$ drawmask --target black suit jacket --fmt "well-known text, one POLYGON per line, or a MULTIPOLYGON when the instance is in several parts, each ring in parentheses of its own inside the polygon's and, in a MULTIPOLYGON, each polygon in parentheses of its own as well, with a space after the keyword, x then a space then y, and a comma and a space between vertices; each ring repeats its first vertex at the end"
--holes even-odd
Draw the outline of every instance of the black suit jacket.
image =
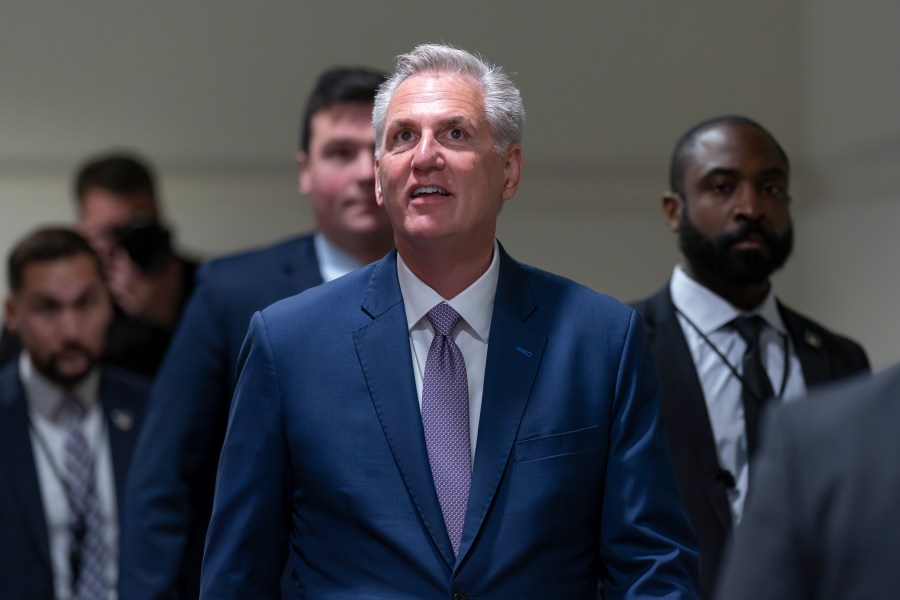
MULTIPOLYGON (((660 386, 661 413, 669 440, 672 459, 682 496, 691 518, 700 548, 702 598, 710 598, 725 543, 733 527, 726 486, 721 473, 703 391, 667 286, 654 296, 633 305, 644 317, 649 344, 656 360, 660 386)), ((799 359, 807 389, 822 383, 869 369, 868 360, 862 347, 850 340, 832 333, 819 324, 779 304, 780 313, 799 359)))
MULTIPOLYGON (((49 540, 39 482, 30 437, 28 412, 24 389, 19 378, 18 361, 12 361, 0 369, 0 533, 0 595, 5 598, 36 600, 53 600, 54 596, 49 540)), ((100 399, 107 422, 117 498, 121 498, 138 431, 142 422, 149 389, 149 383, 129 373, 105 366, 101 374, 100 399), (130 423, 121 416, 131 414, 130 423)))
POLYGON ((772 412, 766 422, 760 453, 751 470, 757 485, 748 498, 744 517, 736 532, 734 547, 723 571, 717 598, 724 600, 768 599, 851 600, 897 598, 900 582, 897 558, 900 554, 900 476, 896 457, 900 454, 900 436, 896 435, 900 418, 900 364, 872 378, 863 378, 829 388, 811 399, 790 403, 772 412))

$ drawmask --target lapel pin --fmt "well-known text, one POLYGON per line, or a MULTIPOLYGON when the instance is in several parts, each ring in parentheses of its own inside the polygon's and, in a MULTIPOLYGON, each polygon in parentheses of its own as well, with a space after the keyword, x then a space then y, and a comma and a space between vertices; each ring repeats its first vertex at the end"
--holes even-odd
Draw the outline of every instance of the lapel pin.
POLYGON ((124 432, 130 431, 133 427, 134 421, 133 413, 129 410, 116 408, 111 410, 110 414, 110 418, 116 428, 124 432))
POLYGON ((530 358, 533 354, 532 352, 517 345, 516 349, 517 351, 525 356, 530 358))
POLYGON ((805 343, 812 347, 816 349, 820 349, 822 345, 822 341, 821 336, 811 330, 807 330, 804 334, 804 339, 805 343))

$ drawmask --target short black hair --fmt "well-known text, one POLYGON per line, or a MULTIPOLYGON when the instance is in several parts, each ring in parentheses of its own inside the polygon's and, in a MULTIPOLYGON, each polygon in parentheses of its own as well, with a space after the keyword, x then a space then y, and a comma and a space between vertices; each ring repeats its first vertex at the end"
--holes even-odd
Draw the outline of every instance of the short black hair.
POLYGON ((90 159, 81 166, 76 175, 74 187, 75 196, 79 203, 83 201, 85 193, 91 188, 98 188, 112 192, 118 195, 131 195, 144 193, 155 199, 156 194, 155 176, 153 170, 146 161, 134 154, 125 152, 115 152, 97 156, 90 159))
POLYGON ((351 102, 373 104, 378 88, 386 79, 386 73, 363 67, 337 67, 323 72, 319 77, 307 101, 302 118, 299 140, 299 149, 305 152, 309 152, 309 143, 311 135, 311 121, 316 113, 337 103, 347 103, 351 102))
POLYGON ((61 228, 43 228, 32 232, 16 244, 9 255, 7 272, 9 289, 14 295, 20 291, 23 282, 25 269, 33 263, 52 261, 68 258, 83 254, 89 256, 94 264, 101 279, 105 278, 99 257, 90 244, 80 235, 71 229, 61 228))
POLYGON ((787 155, 777 140, 769 131, 756 121, 747 117, 739 115, 724 115, 705 120, 692 127, 681 136, 676 143, 672 154, 669 173, 669 181, 670 191, 684 196, 683 181, 684 173, 696 140, 701 134, 709 130, 724 126, 743 126, 755 128, 766 135, 772 142, 788 170, 790 169, 790 163, 787 155))

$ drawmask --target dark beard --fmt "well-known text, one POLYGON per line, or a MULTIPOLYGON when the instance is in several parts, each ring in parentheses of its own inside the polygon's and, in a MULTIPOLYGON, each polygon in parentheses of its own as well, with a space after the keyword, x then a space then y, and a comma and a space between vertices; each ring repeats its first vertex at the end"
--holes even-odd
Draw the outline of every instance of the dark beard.
POLYGON ((96 359, 88 349, 78 344, 68 344, 66 350, 76 350, 82 353, 88 360, 86 369, 79 373, 69 375, 61 372, 58 366, 59 358, 57 354, 50 355, 46 361, 39 361, 33 356, 31 357, 33 366, 46 378, 60 385, 65 388, 70 388, 82 381, 94 367, 96 363, 96 359))
POLYGON ((701 277, 715 281, 746 285, 756 285, 766 282, 771 274, 783 266, 791 253, 793 244, 793 228, 791 223, 785 234, 780 236, 756 222, 746 222, 737 231, 721 234, 711 239, 699 232, 687 216, 687 211, 683 211, 679 231, 679 244, 682 252, 690 265, 701 277), (764 240, 765 249, 743 250, 734 250, 733 245, 745 240, 752 234, 760 236, 764 240))

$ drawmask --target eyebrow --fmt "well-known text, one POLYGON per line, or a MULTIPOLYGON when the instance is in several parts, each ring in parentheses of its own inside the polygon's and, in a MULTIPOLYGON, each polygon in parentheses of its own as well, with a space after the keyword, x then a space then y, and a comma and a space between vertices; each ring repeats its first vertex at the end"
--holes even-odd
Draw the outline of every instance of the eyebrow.
MULTIPOLYGON (((453 126, 465 126, 474 129, 476 128, 473 122, 469 119, 461 115, 453 115, 440 120, 438 122, 439 127, 443 128, 453 126)), ((401 118, 390 122, 388 128, 390 130, 408 128, 416 128, 416 121, 406 118, 401 118)))
MULTIPOLYGON (((727 176, 740 178, 742 175, 741 171, 737 169, 722 167, 714 167, 702 175, 701 179, 705 179, 717 176, 727 176)), ((776 167, 767 169, 759 173, 758 177, 769 177, 776 176, 785 178, 789 177, 787 171, 779 167, 776 167)))

